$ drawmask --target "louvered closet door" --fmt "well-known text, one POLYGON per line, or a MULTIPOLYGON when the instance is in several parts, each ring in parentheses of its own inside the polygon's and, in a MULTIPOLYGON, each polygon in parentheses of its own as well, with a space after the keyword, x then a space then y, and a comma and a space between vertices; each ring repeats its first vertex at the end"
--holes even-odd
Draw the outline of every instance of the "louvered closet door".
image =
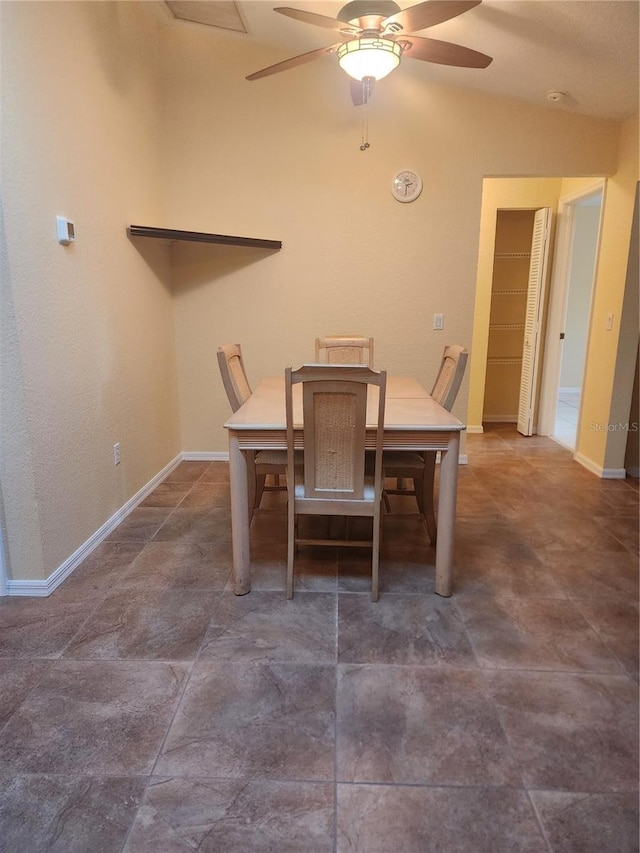
POLYGON ((535 411, 537 399, 541 336, 541 326, 543 311, 549 244, 549 228, 551 213, 549 208, 543 208, 536 211, 533 231, 529 275, 521 374, 517 429, 524 435, 532 435, 535 428, 535 411))

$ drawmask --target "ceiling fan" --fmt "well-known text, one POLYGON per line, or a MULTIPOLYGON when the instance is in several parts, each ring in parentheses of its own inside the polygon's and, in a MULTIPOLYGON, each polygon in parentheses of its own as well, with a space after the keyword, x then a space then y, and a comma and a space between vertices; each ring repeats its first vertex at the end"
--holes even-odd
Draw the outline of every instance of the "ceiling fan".
POLYGON ((477 51, 452 43, 414 35, 409 31, 425 29, 458 16, 480 4, 482 0, 428 0, 403 10, 392 0, 354 0, 345 5, 335 19, 312 12, 286 7, 275 8, 274 11, 296 20, 335 31, 339 34, 337 43, 296 56, 250 74, 246 79, 251 81, 290 69, 329 54, 337 53, 339 65, 351 76, 351 95, 354 105, 366 104, 370 99, 374 83, 398 67, 402 56, 439 64, 470 68, 485 68, 492 62, 492 58, 477 51))

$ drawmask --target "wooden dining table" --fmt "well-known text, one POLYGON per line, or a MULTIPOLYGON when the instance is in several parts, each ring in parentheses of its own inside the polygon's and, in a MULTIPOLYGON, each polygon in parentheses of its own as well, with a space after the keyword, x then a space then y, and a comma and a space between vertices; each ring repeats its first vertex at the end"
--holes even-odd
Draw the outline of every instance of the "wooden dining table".
MULTIPOLYGON (((460 437, 465 425, 435 401, 419 382, 410 377, 387 375, 383 450, 440 451, 440 475, 438 495, 438 532, 436 550, 435 593, 450 597, 452 590, 455 523, 460 437)), ((287 450, 286 431, 284 375, 280 377, 269 377, 260 383, 249 398, 223 425, 228 430, 230 475, 234 593, 242 596, 251 591, 249 483, 246 452, 275 449, 287 450)), ((371 389, 368 402, 367 424, 371 424, 371 448, 374 444, 374 432, 377 421, 377 389, 371 389)), ((302 405, 299 386, 295 386, 294 395, 294 424, 302 424, 302 405)))

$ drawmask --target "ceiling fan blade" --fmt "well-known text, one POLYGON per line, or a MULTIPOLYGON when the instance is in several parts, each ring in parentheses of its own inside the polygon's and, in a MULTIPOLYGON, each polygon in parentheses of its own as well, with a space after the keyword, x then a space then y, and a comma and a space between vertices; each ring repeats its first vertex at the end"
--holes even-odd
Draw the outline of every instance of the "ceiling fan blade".
POLYGON ((321 56, 335 52, 341 43, 338 43, 325 48, 321 48, 296 56, 260 70, 247 76, 246 79, 250 81, 258 79, 293 68, 314 60, 321 56))
POLYGON ((383 31, 391 29, 392 32, 397 24, 402 28, 402 33, 424 29, 446 21, 458 16, 480 4, 482 0, 426 0, 426 1, 398 12, 385 19, 382 23, 383 31))
POLYGON ((365 77, 361 82, 354 79, 350 79, 350 88, 352 103, 356 106, 366 105, 370 101, 375 81, 375 79, 371 77, 365 77))
POLYGON ((403 48, 402 56, 434 63, 452 66, 472 68, 485 68, 493 61, 491 57, 474 50, 455 44, 444 41, 415 36, 403 36, 399 41, 403 48))
POLYGON ((315 13, 288 7, 279 7, 274 9, 274 11, 296 20, 322 27, 343 32, 351 35, 360 33, 362 30, 358 27, 352 26, 342 21, 315 13))

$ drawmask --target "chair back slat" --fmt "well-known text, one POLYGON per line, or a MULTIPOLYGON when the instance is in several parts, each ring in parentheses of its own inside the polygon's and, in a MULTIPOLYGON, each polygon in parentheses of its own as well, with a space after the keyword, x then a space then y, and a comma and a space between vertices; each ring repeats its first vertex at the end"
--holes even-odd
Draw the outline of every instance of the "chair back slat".
POLYGON ((316 338, 315 347, 315 354, 316 362, 335 364, 363 364, 373 368, 373 338, 361 336, 325 336, 316 338))
POLYGON ((286 370, 287 438, 291 476, 295 468, 292 386, 302 382, 302 436, 304 467, 303 481, 305 498, 314 498, 348 500, 364 500, 367 403, 368 388, 372 385, 379 387, 379 421, 376 436, 376 462, 381 466, 386 378, 386 372, 376 373, 366 366, 340 366, 306 365, 296 371, 286 370))
POLYGON ((303 435, 305 450, 305 467, 304 488, 306 496, 321 497, 338 496, 348 498, 362 499, 364 492, 364 447, 366 412, 366 385, 349 384, 353 387, 343 389, 331 383, 308 383, 303 389, 303 406, 305 413, 303 435))
POLYGON ((233 412, 237 411, 244 402, 250 397, 252 392, 245 372, 240 344, 227 344, 218 347, 217 354, 219 366, 224 387, 226 392, 233 412))
POLYGON ((468 351, 460 345, 448 345, 444 349, 441 365, 431 392, 432 397, 447 410, 451 411, 463 379, 468 357, 468 351))

